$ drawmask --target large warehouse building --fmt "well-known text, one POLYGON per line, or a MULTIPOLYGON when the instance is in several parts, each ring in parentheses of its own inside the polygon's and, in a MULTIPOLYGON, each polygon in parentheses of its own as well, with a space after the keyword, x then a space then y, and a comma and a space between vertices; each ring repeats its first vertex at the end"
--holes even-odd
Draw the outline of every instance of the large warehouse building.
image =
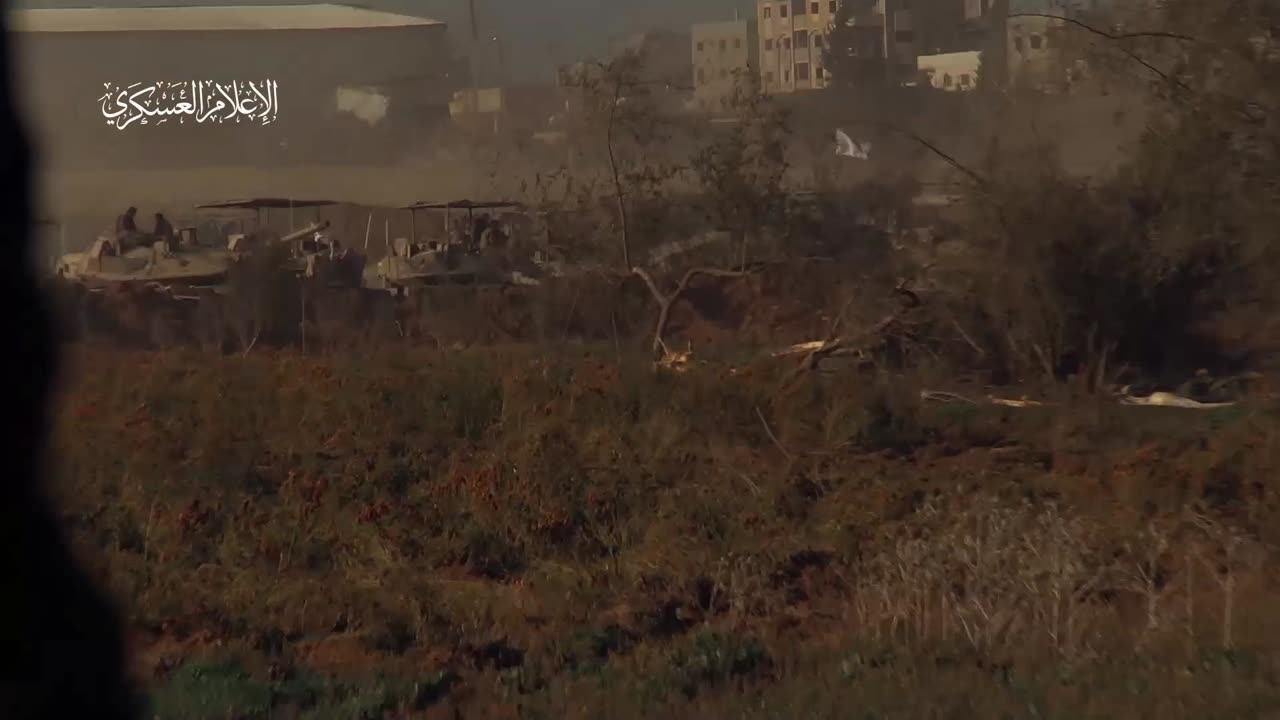
POLYGON ((286 164, 383 163, 403 153, 448 118, 448 102, 457 80, 444 22, 336 4, 247 6, 43 9, 12 11, 10 24, 18 33, 17 57, 31 125, 47 166, 69 168, 159 168, 286 164))

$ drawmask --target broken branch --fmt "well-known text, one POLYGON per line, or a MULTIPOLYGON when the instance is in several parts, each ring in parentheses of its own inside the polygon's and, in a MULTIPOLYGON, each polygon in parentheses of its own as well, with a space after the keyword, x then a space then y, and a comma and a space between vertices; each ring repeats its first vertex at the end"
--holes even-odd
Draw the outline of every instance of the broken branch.
POLYGON ((751 274, 746 271, 733 271, 710 268, 694 268, 687 271, 683 276, 674 291, 668 295, 664 294, 651 274, 643 267, 632 267, 632 273, 642 279, 660 306, 660 312, 654 332, 653 347, 654 352, 661 352, 664 346, 665 331, 668 324, 672 307, 685 293, 693 279, 700 276, 727 278, 742 277, 751 274))

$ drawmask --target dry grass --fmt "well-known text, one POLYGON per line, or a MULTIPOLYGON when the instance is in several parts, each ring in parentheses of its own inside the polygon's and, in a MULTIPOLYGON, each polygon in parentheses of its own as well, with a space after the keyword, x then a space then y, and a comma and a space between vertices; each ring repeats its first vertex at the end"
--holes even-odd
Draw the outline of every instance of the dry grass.
POLYGON ((1024 410, 920 405, 917 379, 858 377, 785 385, 784 369, 761 365, 733 378, 711 365, 673 376, 618 356, 612 344, 600 350, 489 349, 445 354, 420 350, 313 357, 260 353, 248 357, 81 351, 63 397, 56 448, 67 521, 85 553, 126 603, 137 632, 139 670, 154 680, 164 717, 222 717, 233 705, 251 717, 296 712, 316 717, 459 709, 468 717, 713 715, 763 717, 972 715, 1241 717, 1254 715, 1277 699, 1276 579, 1270 566, 1280 508, 1269 482, 1280 448, 1274 407, 1248 406, 1207 414, 1074 402, 1065 408, 1024 410))

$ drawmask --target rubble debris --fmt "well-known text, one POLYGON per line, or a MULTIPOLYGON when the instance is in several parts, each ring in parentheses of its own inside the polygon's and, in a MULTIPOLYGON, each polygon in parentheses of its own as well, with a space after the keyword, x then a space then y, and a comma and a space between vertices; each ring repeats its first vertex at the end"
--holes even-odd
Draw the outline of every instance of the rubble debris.
POLYGON ((822 349, 828 345, 830 341, 817 340, 796 344, 782 350, 773 353, 773 357, 785 357, 798 354, 812 352, 822 349))
MULTIPOLYGON (((1234 406, 1237 402, 1202 402, 1170 392, 1154 392, 1147 396, 1135 396, 1122 394, 1117 398, 1121 404, 1135 406, 1149 406, 1191 409, 1213 409, 1234 406)), ((923 401, 947 403, 960 402, 977 406, 980 402, 956 393, 943 391, 921 390, 920 397, 923 401)), ((1041 407, 1051 404, 1040 401, 1028 399, 1024 396, 1018 399, 1011 399, 988 396, 985 401, 989 404, 1016 408, 1041 407)))
POLYGON ((655 363, 656 368, 677 372, 683 372, 689 369, 692 360, 692 352, 691 345, 684 351, 672 351, 668 349, 664 343, 662 346, 662 355, 655 363))
POLYGON ((1167 407, 1190 409, 1214 409, 1235 406, 1237 402, 1201 402, 1178 394, 1167 392, 1154 392, 1145 397, 1124 395, 1120 397, 1120 402, 1125 405, 1167 407))
POLYGON ((989 401, 993 404, 1009 407, 1016 407, 1018 408, 1044 406, 1046 404, 1039 401, 1029 400, 1024 397, 1020 399, 1009 399, 989 397, 989 401))

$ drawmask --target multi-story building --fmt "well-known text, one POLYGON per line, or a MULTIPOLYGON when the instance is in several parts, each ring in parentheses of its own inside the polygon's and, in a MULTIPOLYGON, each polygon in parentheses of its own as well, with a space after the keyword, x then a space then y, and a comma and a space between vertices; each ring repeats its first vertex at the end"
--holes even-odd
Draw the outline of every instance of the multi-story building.
POLYGON ((1087 18, 1088 13, 1103 11, 1111 4, 1102 0, 1008 0, 1009 15, 1005 24, 1005 51, 1007 59, 1007 83, 1009 87, 1053 92, 1066 91, 1076 82, 1088 74, 1087 59, 1082 55, 1080 43, 1081 35, 1064 18, 1087 18))
POLYGON ((757 7, 761 85, 766 93, 786 93, 809 89, 821 89, 828 85, 830 79, 823 62, 823 56, 827 45, 826 40, 832 28, 840 0, 758 0, 757 7))
POLYGON ((977 21, 985 18, 991 13, 993 6, 993 0, 963 0, 963 16, 965 21, 977 21))
POLYGON ((1028 89, 1032 88, 1041 89, 1052 84, 1060 73, 1061 54, 1057 45, 1056 36, 1062 25, 1062 21, 1043 17, 1011 17, 1008 21, 1006 50, 1009 59, 1008 80, 1011 87, 1028 89))
MULTIPOLYGON (((832 80, 824 58, 841 0, 757 0, 757 15, 760 31, 760 69, 762 84, 766 92, 783 93, 826 88, 832 80)), ((908 75, 915 73, 915 37, 909 0, 877 0, 874 6, 850 19, 851 25, 865 30, 866 47, 859 50, 885 59, 892 68, 904 68, 908 75)))
POLYGON ((1066 90, 1084 71, 1083 60, 1070 48, 1072 29, 1063 18, 1080 17, 1103 9, 1111 4, 1110 0, 964 0, 964 28, 960 37, 968 49, 982 49, 985 81, 996 87, 1017 88, 1045 91, 1066 90))
POLYGON ((759 72, 759 51, 758 24, 753 20, 734 20, 697 24, 692 27, 691 32, 694 102, 699 111, 714 112, 726 110, 736 91, 759 72))
POLYGON ((650 90, 655 92, 660 90, 674 92, 687 91, 691 69, 687 51, 690 41, 688 33, 663 30, 652 30, 633 33, 613 39, 609 44, 608 56, 612 59, 629 52, 637 55, 643 60, 639 80, 650 86, 650 90))
POLYGON ((637 64, 629 70, 620 90, 624 98, 633 93, 645 95, 665 107, 680 107, 690 93, 691 60, 688 51, 690 41, 688 33, 665 31, 645 31, 615 38, 609 44, 603 59, 591 59, 560 66, 557 70, 555 82, 565 113, 571 115, 580 111, 591 93, 586 89, 596 85, 596 92, 608 90, 609 83, 618 78, 610 78, 604 68, 627 57, 635 58, 637 64))

